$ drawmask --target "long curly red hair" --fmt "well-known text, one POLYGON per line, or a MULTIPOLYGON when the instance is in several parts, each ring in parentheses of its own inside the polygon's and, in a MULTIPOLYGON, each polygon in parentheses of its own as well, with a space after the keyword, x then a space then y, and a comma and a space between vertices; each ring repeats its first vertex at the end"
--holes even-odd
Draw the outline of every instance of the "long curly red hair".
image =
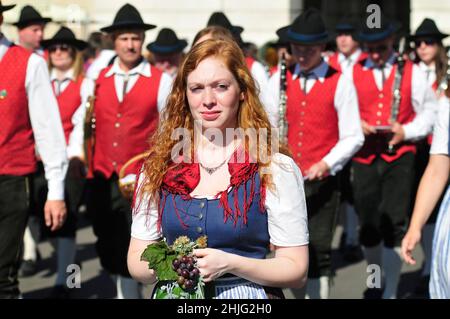
MULTIPOLYGON (((261 128, 266 129, 267 135, 263 137, 267 142, 245 143, 245 148, 253 159, 257 161, 263 187, 272 185, 269 171, 270 159, 272 152, 271 144, 272 138, 272 129, 266 113, 258 97, 258 90, 247 66, 242 51, 234 41, 211 39, 203 42, 193 47, 186 57, 179 69, 165 107, 160 117, 159 127, 151 138, 149 155, 143 165, 144 178, 138 193, 141 197, 145 193, 157 201, 159 200, 159 191, 168 168, 174 164, 171 156, 174 146, 182 140, 182 138, 174 139, 172 135, 175 130, 182 128, 190 132, 191 141, 189 154, 183 154, 184 157, 193 158, 194 150, 193 135, 194 127, 194 120, 190 111, 187 98, 187 79, 189 74, 196 69, 200 62, 207 58, 212 57, 221 59, 238 82, 241 91, 245 96, 238 109, 238 127, 244 129, 252 128, 259 132, 261 128), (262 159, 260 154, 267 154, 268 159, 262 159)), ((279 145, 279 153, 289 154, 285 145, 279 145)))

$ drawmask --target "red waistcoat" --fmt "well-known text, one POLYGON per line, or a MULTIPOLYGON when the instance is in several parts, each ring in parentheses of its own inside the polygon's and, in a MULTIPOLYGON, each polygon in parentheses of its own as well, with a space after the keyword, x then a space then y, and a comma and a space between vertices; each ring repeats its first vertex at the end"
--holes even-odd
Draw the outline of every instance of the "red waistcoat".
MULTIPOLYGON (((337 52, 336 52, 330 56, 328 60, 328 64, 335 69, 342 72, 340 63, 338 61, 338 57, 339 53, 337 52)), ((357 62, 359 62, 367 58, 367 53, 363 52, 362 51, 358 57, 357 62)))
POLYGON ((58 105, 64 131, 65 138, 68 145, 69 141, 69 137, 74 127, 72 120, 73 115, 80 105, 81 103, 81 96, 80 94, 81 84, 83 80, 83 77, 79 77, 79 78, 76 82, 71 80, 66 88, 57 98, 58 105))
POLYGON ((287 103, 286 116, 288 124, 288 143, 294 159, 304 175, 306 171, 314 164, 322 159, 337 143, 339 139, 338 117, 334 102, 334 98, 338 81, 340 77, 341 73, 332 68, 329 68, 324 82, 316 80, 314 85, 306 96, 300 88, 299 78, 293 80, 291 72, 287 71, 287 91, 286 89, 287 103))
POLYGON ((34 146, 34 139, 30 119, 28 107, 28 100, 25 85, 27 67, 31 52, 19 46, 13 45, 8 49, 0 62, 0 68, 1 72, 0 81, 0 175, 13 175, 20 176, 29 174, 35 172, 36 164, 34 146))
MULTIPOLYGON (((96 138, 93 162, 93 171, 103 174, 106 178, 110 178, 113 173, 118 173, 123 165, 131 158, 149 149, 148 140, 157 127, 159 119, 157 104, 157 98, 162 72, 152 66, 150 78, 140 75, 133 87, 125 96, 121 104, 118 100, 115 89, 114 76, 105 77, 106 73, 110 70, 111 66, 101 72, 96 82, 96 95, 95 106, 96 128, 95 134, 96 138)), ((137 162, 127 169, 127 173, 137 173, 141 163, 137 162)))
POLYGON ((245 57, 245 59, 248 69, 251 71, 253 64, 255 61, 255 59, 251 57, 245 57))
MULTIPOLYGON (((361 119, 370 125, 377 126, 385 126, 390 125, 389 121, 391 113, 392 95, 392 89, 394 81, 394 77, 397 66, 394 65, 389 76, 386 81, 382 90, 379 90, 375 82, 372 69, 364 69, 365 60, 355 65, 353 72, 354 83, 357 91, 358 100, 361 119)), ((365 164, 371 164, 378 154, 384 161, 391 162, 397 159, 407 152, 416 152, 416 147, 411 143, 403 143, 396 148, 396 153, 393 155, 386 153, 387 147, 387 142, 391 137, 383 138, 379 135, 371 135, 365 137, 365 142, 363 146, 353 159, 354 161, 365 164)), ((414 118, 415 114, 411 100, 412 71, 413 65, 409 60, 405 64, 401 88, 401 101, 397 121, 402 124, 410 123, 414 118)))

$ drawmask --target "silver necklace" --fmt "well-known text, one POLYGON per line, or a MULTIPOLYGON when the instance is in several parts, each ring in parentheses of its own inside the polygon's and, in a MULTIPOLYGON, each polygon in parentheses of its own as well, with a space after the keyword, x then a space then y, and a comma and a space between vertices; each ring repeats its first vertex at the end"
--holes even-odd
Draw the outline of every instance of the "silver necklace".
POLYGON ((225 159, 222 163, 215 167, 208 167, 204 166, 200 161, 199 164, 208 174, 212 175, 214 173, 227 162, 227 159, 225 159))

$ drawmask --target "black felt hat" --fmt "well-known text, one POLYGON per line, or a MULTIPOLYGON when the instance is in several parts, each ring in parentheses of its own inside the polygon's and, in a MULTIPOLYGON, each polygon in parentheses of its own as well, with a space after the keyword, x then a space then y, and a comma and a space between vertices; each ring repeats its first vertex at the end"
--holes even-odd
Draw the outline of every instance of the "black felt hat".
POLYGON ((43 40, 41 41, 41 45, 43 48, 47 48, 55 44, 68 44, 74 47, 79 50, 81 50, 85 49, 88 45, 88 43, 84 41, 76 39, 75 35, 71 30, 66 27, 61 27, 55 35, 50 39, 43 40))
POLYGON ((400 30, 401 26, 398 22, 388 17, 381 12, 379 21, 379 25, 372 25, 374 26, 368 24, 368 19, 366 18, 362 20, 359 30, 355 34, 355 40, 362 42, 374 42, 381 41, 393 35, 400 30))
POLYGON ((420 38, 435 38, 441 40, 446 37, 448 36, 448 34, 442 33, 437 27, 434 20, 427 18, 425 18, 419 26, 414 34, 410 36, 410 39, 415 40, 413 39, 420 38))
POLYGON ((356 19, 350 15, 347 15, 343 17, 336 23, 334 30, 338 33, 340 32, 344 32, 353 33, 357 28, 357 26, 356 19))
POLYGON ((220 26, 228 30, 234 35, 240 35, 243 31, 244 29, 240 26, 236 26, 232 25, 230 21, 223 12, 214 12, 210 17, 207 23, 207 26, 220 26))
POLYGON ((2 5, 2 4, 1 0, 0 1, 0 13, 7 11, 15 7, 16 6, 15 4, 9 5, 2 5))
POLYGON ((22 8, 22 9, 20 13, 19 20, 12 25, 14 25, 20 29, 21 29, 33 24, 45 24, 51 21, 52 21, 52 19, 47 17, 42 17, 40 13, 34 8, 31 6, 27 5, 22 8))
POLYGON ((115 17, 112 25, 99 29, 104 32, 111 32, 122 29, 134 29, 147 30, 152 29, 156 27, 155 25, 149 24, 144 23, 142 18, 140 14, 137 9, 133 6, 129 4, 126 4, 120 8, 115 17))
POLYGON ((283 28, 278 30, 278 34, 280 38, 286 39, 290 42, 296 44, 316 44, 325 43, 330 40, 330 36, 327 30, 326 30, 324 22, 318 10, 313 8, 310 8, 305 11, 293 21, 293 23, 287 28, 283 28))
POLYGON ((148 50, 154 53, 160 54, 164 54, 177 53, 182 51, 188 45, 187 41, 183 39, 179 39, 176 34, 172 29, 164 28, 160 30, 155 41, 147 45, 148 50))

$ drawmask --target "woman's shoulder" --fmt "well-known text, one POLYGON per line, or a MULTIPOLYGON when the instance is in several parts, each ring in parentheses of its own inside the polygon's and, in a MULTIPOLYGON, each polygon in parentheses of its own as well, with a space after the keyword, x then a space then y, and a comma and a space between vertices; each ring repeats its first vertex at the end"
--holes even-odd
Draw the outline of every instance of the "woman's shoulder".
POLYGON ((270 169, 274 171, 272 173, 285 175, 286 174, 293 174, 301 176, 302 175, 300 171, 300 169, 293 159, 289 156, 285 154, 279 153, 272 154, 270 169))

